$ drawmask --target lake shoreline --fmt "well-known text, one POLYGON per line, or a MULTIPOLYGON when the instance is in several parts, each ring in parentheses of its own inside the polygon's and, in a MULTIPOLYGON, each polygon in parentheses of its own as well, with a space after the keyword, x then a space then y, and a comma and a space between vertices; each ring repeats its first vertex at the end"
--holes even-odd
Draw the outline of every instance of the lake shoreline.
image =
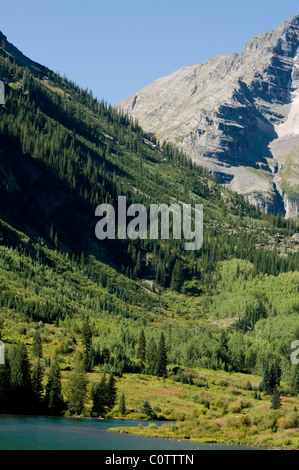
MULTIPOLYGON (((123 427, 125 428, 108 428, 107 431, 110 432, 120 433, 121 435, 122 431, 128 434, 143 437, 148 437, 158 439, 164 439, 168 441, 183 442, 183 441, 188 442, 216 445, 235 446, 246 447, 250 450, 264 450, 293 451, 287 446, 264 446, 260 444, 252 444, 248 445, 244 443, 220 440, 211 440, 207 438, 199 438, 195 439, 189 438, 180 438, 160 436, 159 433, 152 432, 145 435, 141 433, 135 431, 139 428, 129 427, 130 428, 123 427)), ((169 420, 165 419, 161 420, 157 419, 153 420, 139 419, 138 420, 149 425, 152 423, 163 423, 160 425, 175 423, 177 422, 174 420, 169 420)), ((105 421, 105 418, 86 417, 74 416, 70 416, 70 418, 85 419, 89 419, 96 420, 105 421)), ((136 418, 116 417, 111 416, 109 419, 114 420, 121 420, 125 421, 136 420, 136 418)), ((147 429, 146 425, 143 429, 147 429)))
MULTIPOLYGON (((163 441, 168 444, 171 443, 193 443, 196 445, 223 447, 227 450, 268 450, 292 451, 288 446, 277 447, 269 446, 264 446, 257 443, 252 443, 248 444, 240 442, 224 441, 216 438, 212 440, 208 438, 189 438, 160 435, 159 431, 153 426, 156 426, 159 430, 160 426, 175 423, 174 419, 170 421, 164 420, 148 420, 114 417, 103 419, 99 417, 87 417, 76 415, 55 417, 51 416, 37 415, 26 415, 0 414, 0 432, 2 421, 16 421, 25 422, 29 420, 35 421, 37 428, 41 421, 58 422, 62 424, 56 430, 61 431, 67 428, 71 421, 78 423, 82 423, 82 437, 84 434, 84 428, 88 433, 90 429, 85 427, 86 423, 99 423, 101 430, 108 434, 118 434, 123 436, 134 436, 138 438, 153 439, 159 441, 163 441), (127 426, 130 421, 133 426, 127 426), (236 449, 227 449, 230 447, 238 448, 236 449), (122 422, 124 426, 119 426, 122 422)), ((0 439, 0 450, 1 448, 1 437, 0 439)))
POLYGON ((191 442, 190 440, 176 439, 168 439, 158 436, 142 436, 134 434, 134 428, 140 424, 142 420, 120 420, 116 419, 106 420, 100 420, 96 418, 64 417, 34 416, 22 415, 0 415, 0 450, 97 450, 122 452, 130 450, 134 452, 147 450, 176 451, 217 450, 248 450, 244 447, 234 445, 235 449, 229 449, 228 444, 212 444, 191 442), (108 432, 118 427, 118 432, 108 432), (120 433, 126 427, 127 432, 120 433))
MULTIPOLYGON (((161 436, 157 433, 153 432, 144 434, 137 431, 138 428, 130 427, 128 428, 125 427, 121 428, 108 428, 107 431, 110 432, 123 434, 124 433, 137 436, 143 437, 147 437, 159 439, 163 439, 168 441, 183 442, 192 442, 196 444, 215 445, 221 445, 229 447, 232 446, 237 447, 245 447, 249 450, 265 450, 269 451, 273 450, 282 451, 292 451, 289 447, 285 446, 281 447, 263 446, 259 444, 255 444, 247 445, 246 443, 234 442, 231 441, 229 442, 221 440, 212 440, 205 438, 191 439, 193 438, 180 438, 161 436)), ((142 429, 147 429, 147 426, 142 429)))

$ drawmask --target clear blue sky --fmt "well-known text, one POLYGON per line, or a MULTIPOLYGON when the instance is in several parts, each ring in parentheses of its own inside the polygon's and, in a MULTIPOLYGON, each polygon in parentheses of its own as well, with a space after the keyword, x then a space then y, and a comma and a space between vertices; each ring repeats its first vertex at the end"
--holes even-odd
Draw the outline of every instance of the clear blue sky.
POLYGON ((81 86, 92 90, 99 99, 103 98, 113 105, 133 94, 157 78, 167 75, 185 65, 192 65, 204 62, 213 56, 233 52, 241 53, 247 40, 260 33, 275 28, 295 14, 299 14, 299 5, 298 0, 165 0, 49 0, 24 0, 0 1, 0 29, 15 46, 32 59, 73 80, 81 86))

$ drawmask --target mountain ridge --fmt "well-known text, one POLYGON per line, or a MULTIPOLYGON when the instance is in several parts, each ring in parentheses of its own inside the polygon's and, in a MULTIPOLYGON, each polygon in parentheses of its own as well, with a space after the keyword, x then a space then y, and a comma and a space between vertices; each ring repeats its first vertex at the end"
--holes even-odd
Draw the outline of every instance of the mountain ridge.
POLYGON ((41 74, 46 75, 49 70, 48 68, 32 60, 21 52, 18 48, 8 41, 4 33, 0 30, 0 49, 4 54, 13 59, 16 59, 21 66, 28 67, 32 73, 36 75, 41 74))
MULTIPOLYGON (((277 127, 287 119, 291 106, 290 88, 293 83, 297 90, 297 64, 299 41, 299 15, 294 15, 291 19, 281 24, 276 30, 264 33, 248 41, 240 55, 233 53, 215 57, 203 64, 184 67, 166 77, 158 79, 115 107, 137 119, 146 132, 154 134, 159 141, 171 142, 181 149, 194 161, 207 168, 212 174, 216 175, 221 183, 242 194, 252 203, 269 212, 281 213, 287 217, 298 216, 297 189, 296 184, 290 183, 283 169, 284 162, 275 148, 285 144, 278 138, 277 127), (294 206, 291 212, 288 207, 292 202, 294 206), (284 185, 280 183, 282 179, 287 179, 284 185)), ((299 148, 299 141, 296 134, 290 153, 299 148)), ((296 172, 299 165, 296 158, 296 172)))

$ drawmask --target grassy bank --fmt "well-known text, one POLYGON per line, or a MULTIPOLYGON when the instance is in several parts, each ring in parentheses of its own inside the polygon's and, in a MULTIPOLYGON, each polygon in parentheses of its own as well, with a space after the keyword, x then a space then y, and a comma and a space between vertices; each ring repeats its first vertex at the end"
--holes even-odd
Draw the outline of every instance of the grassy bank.
MULTIPOLYGON (((113 428, 114 432, 126 431, 132 434, 153 437, 172 439, 187 439, 195 442, 237 444, 258 447, 299 449, 298 423, 299 415, 297 411, 299 403, 298 399, 290 396, 288 388, 282 384, 281 389, 281 408, 277 410, 272 410, 270 397, 262 393, 259 399, 255 398, 261 378, 257 376, 206 370, 192 370, 194 385, 179 383, 169 379, 159 379, 150 376, 134 375, 129 374, 118 380, 119 393, 125 392, 127 403, 127 411, 126 418, 141 419, 146 417, 139 411, 143 402, 148 401, 159 419, 165 419, 177 422, 162 425, 148 424, 134 428, 113 428)), ((119 417, 118 410, 114 409, 111 416, 119 417)))

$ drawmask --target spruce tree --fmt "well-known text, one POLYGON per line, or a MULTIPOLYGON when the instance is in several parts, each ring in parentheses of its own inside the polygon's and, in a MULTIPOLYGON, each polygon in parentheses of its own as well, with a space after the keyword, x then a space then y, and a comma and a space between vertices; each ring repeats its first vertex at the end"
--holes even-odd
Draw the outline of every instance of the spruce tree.
POLYGON ((154 413, 150 404, 147 400, 145 401, 144 401, 140 409, 141 413, 143 414, 147 417, 151 419, 155 418, 154 417, 154 413))
POLYGON ((115 404, 117 395, 116 383, 113 374, 110 374, 110 375, 107 386, 107 405, 108 411, 111 411, 113 408, 115 404))
POLYGON ((157 352, 156 365, 156 374, 160 377, 166 376, 167 374, 167 354, 165 342, 165 338, 163 333, 161 333, 159 344, 157 352))
POLYGON ((228 345, 227 336, 224 330, 221 330, 220 339, 219 345, 217 353, 218 359, 219 360, 225 365, 227 363, 228 359, 228 345))
POLYGON ((137 349, 137 358, 141 360, 144 363, 146 360, 146 340, 144 332, 144 330, 142 329, 139 337, 137 349))
POLYGON ((109 363, 110 359, 111 356, 110 351, 107 347, 104 347, 102 351, 102 362, 105 364, 109 363))
POLYGON ((31 376, 32 387, 34 396, 34 400, 36 404, 36 409, 35 411, 39 412, 42 410, 43 400, 43 382, 42 384, 43 378, 43 370, 41 366, 39 359, 36 364, 33 366, 31 376))
POLYGON ((11 347, 9 354, 9 361, 11 374, 10 378, 13 406, 14 412, 20 412, 20 413, 33 411, 34 394, 33 393, 31 379, 31 368, 26 347, 24 343, 20 343, 11 347))
POLYGON ((69 375, 67 395, 67 403, 68 409, 71 414, 75 414, 80 415, 84 409, 87 392, 87 379, 83 361, 79 358, 77 358, 73 368, 69 375))
POLYGON ((281 370, 278 364, 274 363, 273 362, 270 368, 270 385, 271 391, 272 391, 280 385, 281 370))
POLYGON ((266 365, 263 376, 263 379, 260 385, 260 389, 266 393, 267 394, 271 394, 273 390, 272 387, 272 382, 270 373, 268 365, 266 365))
POLYGON ((146 360, 148 367, 148 372, 150 373, 154 373, 155 367, 156 369, 157 352, 157 346, 154 338, 151 338, 149 342, 148 343, 146 350, 146 360))
POLYGON ((124 391, 121 395, 119 403, 119 413, 122 415, 126 415, 126 401, 124 391))
POLYGON ((93 348, 92 347, 92 330, 91 328, 89 316, 85 316, 82 327, 82 340, 85 350, 84 364, 86 372, 92 372, 93 368, 94 368, 95 358, 95 352, 93 348))
POLYGON ((85 316, 82 327, 82 339, 86 354, 87 354, 91 347, 92 343, 92 331, 91 329, 89 316, 85 316))
POLYGON ((91 347, 86 353, 85 357, 84 358, 84 365, 86 372, 92 372, 94 368, 96 360, 96 354, 95 350, 91 347))
POLYGON ((42 356, 42 341, 39 332, 36 332, 33 339, 32 350, 32 354, 36 357, 41 358, 42 356))
POLYGON ((49 414, 55 416, 59 416, 65 408, 65 404, 62 393, 61 377, 61 373, 59 365, 57 358, 54 358, 50 368, 50 371, 46 387, 45 400, 45 405, 49 414))
POLYGON ((170 289, 177 292, 181 292, 183 285, 183 274, 182 265, 181 261, 177 260, 176 261, 173 270, 171 278, 170 289))
POLYGON ((0 367, 0 413, 7 413, 13 411, 12 409, 11 411, 11 395, 10 372, 10 368, 8 359, 6 359, 5 364, 1 364, 0 367))
POLYGON ((90 396, 93 403, 92 408, 92 414, 97 417, 105 417, 108 411, 108 404, 109 400, 108 395, 108 387, 106 379, 106 375, 104 374, 100 382, 93 384, 91 390, 91 394, 90 396))
POLYGON ((279 392, 277 388, 276 387, 272 394, 271 399, 271 408, 275 410, 278 410, 281 406, 281 401, 279 392))

